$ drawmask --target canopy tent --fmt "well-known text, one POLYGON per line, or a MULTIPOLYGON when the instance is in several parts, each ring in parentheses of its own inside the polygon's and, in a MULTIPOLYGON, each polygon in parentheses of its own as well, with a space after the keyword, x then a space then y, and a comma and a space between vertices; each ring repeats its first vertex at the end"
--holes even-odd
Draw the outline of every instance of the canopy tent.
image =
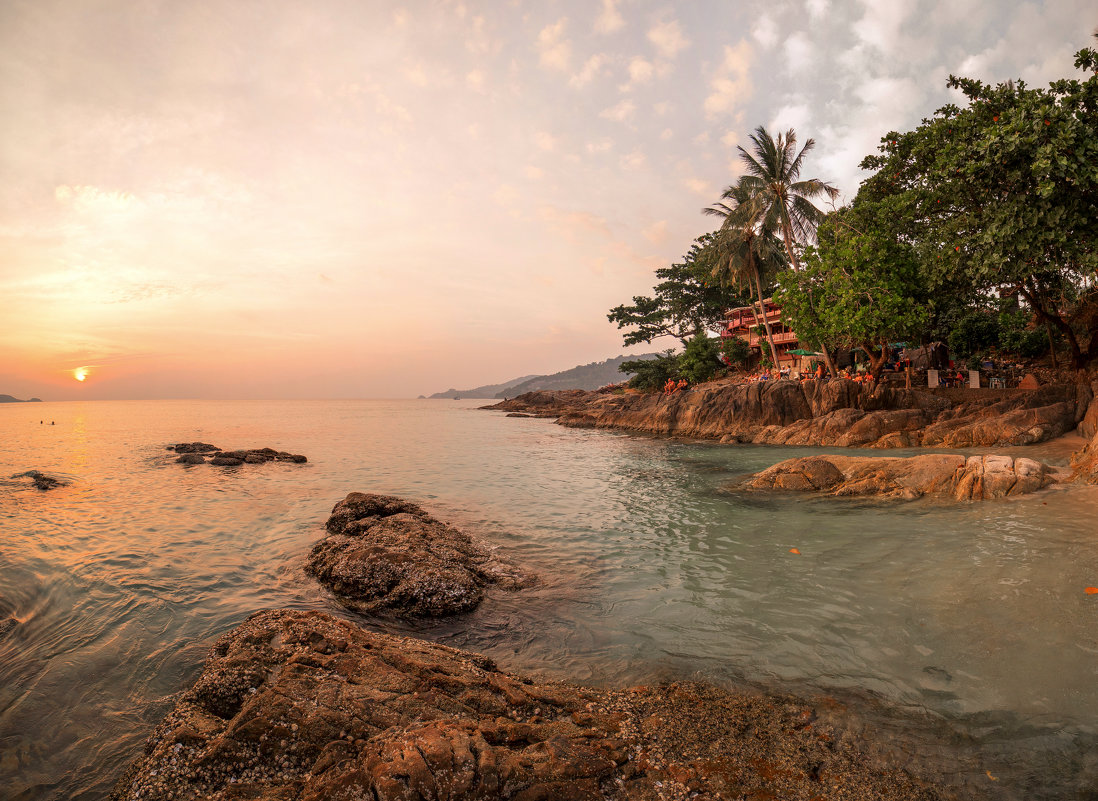
POLYGON ((807 350, 803 349, 793 349, 786 352, 792 355, 803 356, 810 356, 819 357, 823 355, 822 353, 807 350))

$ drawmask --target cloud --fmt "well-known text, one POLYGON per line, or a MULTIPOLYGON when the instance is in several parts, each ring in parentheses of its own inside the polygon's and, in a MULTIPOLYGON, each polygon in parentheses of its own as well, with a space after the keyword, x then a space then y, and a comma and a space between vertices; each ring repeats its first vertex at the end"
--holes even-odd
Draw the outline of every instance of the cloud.
POLYGON ((635 171, 644 167, 647 162, 645 154, 638 149, 622 156, 619 162, 622 169, 628 171, 635 171))
POLYGON ((606 153, 613 149, 613 142, 608 138, 604 138, 596 141, 587 143, 585 150, 590 154, 606 153))
POLYGON ((562 18, 555 23, 546 27, 539 33, 537 45, 542 66, 556 70, 564 71, 568 69, 571 58, 571 43, 563 37, 567 22, 567 18, 562 18))
POLYGON ((540 131, 534 134, 534 142, 539 149, 547 152, 551 152, 555 150, 559 140, 548 132, 540 131))
MULTIPOLYGON (((799 132, 805 129, 812 116, 809 106, 805 103, 783 105, 776 113, 771 122, 771 129, 783 132, 791 128, 799 132)), ((797 137, 803 141, 804 134, 797 137)))
POLYGON ((690 42, 683 33, 677 20, 672 20, 665 22, 657 23, 648 31, 647 38, 655 47, 659 55, 668 60, 673 60, 679 52, 688 46, 690 42))
POLYGON ((687 179, 683 182, 684 186, 696 194, 702 196, 709 198, 714 197, 717 193, 712 184, 708 181, 695 177, 687 179))
POLYGON ((571 241, 576 241, 589 238, 592 234, 607 238, 611 237, 611 231, 608 223, 605 218, 588 212, 564 209, 551 205, 544 205, 539 210, 539 217, 550 224, 571 241))
POLYGON ((635 103, 628 99, 624 99, 611 107, 605 109, 600 113, 600 117, 618 122, 628 122, 633 116, 636 109, 635 103))
POLYGON ((654 74, 655 68, 653 64, 641 57, 635 57, 630 60, 628 68, 630 82, 626 86, 627 89, 633 85, 646 83, 650 81, 654 74))
POLYGON ((673 138, 674 134, 673 130, 670 128, 666 128, 660 133, 659 138, 663 141, 668 141, 673 138))
POLYGON ((805 0, 805 6, 811 19, 815 21, 823 19, 830 9, 830 0, 805 0))
POLYGON ((465 77, 466 84, 469 88, 479 92, 484 92, 485 74, 482 70, 474 69, 467 73, 465 77))
POLYGON ((602 5, 602 10, 595 22, 595 30, 599 33, 606 34, 613 33, 625 25, 624 19, 616 8, 617 0, 603 0, 602 5))
POLYGON ((572 75, 570 81, 571 85, 578 87, 582 87, 586 85, 598 75, 602 70, 607 60, 605 55, 600 53, 593 55, 587 59, 580 71, 572 75))
POLYGON ((751 44, 742 38, 737 46, 724 46, 723 60, 710 83, 710 92, 704 102, 704 111, 708 117, 734 113, 746 101, 751 97, 753 89, 750 79, 750 69, 752 64, 753 52, 751 44))
POLYGON ((525 175, 532 180, 539 180, 544 176, 544 172, 542 169, 532 165, 527 165, 524 170, 525 175))
POLYGON ((752 29, 752 37, 765 49, 771 49, 776 45, 779 39, 779 34, 778 27, 773 18, 766 14, 761 14, 752 29))
POLYGON ((815 47, 805 32, 799 31, 790 35, 783 44, 783 60, 785 66, 791 74, 803 73, 815 63, 815 47))
POLYGON ((865 6, 865 11, 862 17, 854 24, 853 29, 857 37, 866 44, 885 54, 896 53, 901 26, 915 5, 901 2, 878 2, 874 0, 862 0, 865 6))
POLYGON ((667 220, 659 220, 643 230, 642 231, 643 236, 655 246, 659 247, 667 241, 669 232, 667 220))

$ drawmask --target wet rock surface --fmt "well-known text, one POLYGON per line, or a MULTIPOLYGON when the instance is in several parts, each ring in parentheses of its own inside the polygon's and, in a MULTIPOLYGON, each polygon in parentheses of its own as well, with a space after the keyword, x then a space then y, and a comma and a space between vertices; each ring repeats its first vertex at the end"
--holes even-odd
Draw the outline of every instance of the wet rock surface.
POLYGON ((352 492, 335 506, 326 524, 328 535, 311 548, 306 567, 349 608, 367 614, 389 612, 405 616, 441 616, 473 610, 482 601, 487 586, 516 590, 535 582, 533 574, 497 556, 488 546, 456 528, 434 518, 416 504, 394 496, 352 492))
POLYGON ((1053 472, 1045 465, 1032 459, 995 455, 965 457, 959 454, 928 454, 912 457, 853 457, 838 455, 823 455, 785 460, 744 480, 737 486, 752 490, 779 490, 816 493, 840 497, 874 497, 905 500, 927 497, 964 501, 1013 497, 1037 491, 1057 481, 1053 472))
POLYGON ((30 478, 35 488, 42 491, 46 491, 63 486, 67 486, 67 482, 62 481, 36 470, 29 471, 11 476, 12 479, 30 478))
POLYGON ((274 461, 298 463, 307 463, 307 458, 303 455, 277 451, 271 448, 260 448, 240 450, 224 450, 212 444, 197 442, 168 445, 166 449, 180 454, 176 462, 186 464, 209 464, 217 466, 239 466, 245 464, 261 464, 274 461), (211 457, 207 463, 206 454, 211 457))
POLYGON ((369 799, 375 801, 492 799, 585 801, 589 799, 763 799, 931 800, 948 797, 860 747, 832 709, 785 697, 733 694, 705 684, 681 683, 616 692, 595 690, 508 674, 482 656, 418 640, 374 633, 321 612, 279 610, 258 613, 215 643, 199 680, 180 697, 112 793, 111 799, 249 799, 256 801, 369 799))
POLYGON ((959 448, 1034 444, 1060 436, 1083 421, 1096 391, 1089 384, 1044 386, 1036 390, 911 390, 882 385, 873 388, 843 379, 817 382, 773 381, 744 384, 714 382, 668 396, 661 393, 615 395, 595 392, 533 392, 484 408, 556 418, 561 425, 618 429, 656 434, 759 444, 888 448, 925 446, 959 448))

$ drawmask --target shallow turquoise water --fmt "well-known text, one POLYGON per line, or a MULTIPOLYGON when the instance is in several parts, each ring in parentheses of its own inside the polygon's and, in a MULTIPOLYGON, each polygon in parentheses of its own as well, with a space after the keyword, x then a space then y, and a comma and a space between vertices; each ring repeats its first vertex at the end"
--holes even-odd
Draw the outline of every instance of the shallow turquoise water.
POLYGON ((1082 592, 1098 583, 1097 493, 1091 488, 1058 489, 1010 502, 950 506, 856 502, 738 494, 725 489, 735 477, 809 450, 687 443, 557 427, 546 420, 505 418, 470 401, 221 402, 177 401, 0 406, 0 478, 35 468, 71 481, 70 487, 39 493, 22 480, 0 480, 0 614, 20 621, 0 639, 0 798, 101 799, 179 690, 191 683, 212 640, 258 608, 338 608, 301 568, 333 504, 352 490, 399 493, 498 545, 546 577, 536 590, 493 595, 474 615, 416 627, 390 620, 370 624, 488 653, 506 668, 613 686, 686 676, 842 697, 890 732, 894 749, 949 775, 965 792, 1004 798, 1064 798, 1098 787, 1097 597, 1082 592), (229 469, 174 464, 164 444, 197 439, 231 448, 269 446, 308 455, 308 465, 272 464, 229 469))

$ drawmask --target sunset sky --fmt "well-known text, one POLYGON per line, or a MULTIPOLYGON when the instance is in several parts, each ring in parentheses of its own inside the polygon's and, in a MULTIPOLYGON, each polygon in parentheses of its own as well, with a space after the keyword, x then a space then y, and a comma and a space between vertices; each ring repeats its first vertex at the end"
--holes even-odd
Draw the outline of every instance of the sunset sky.
POLYGON ((652 288, 654 269, 678 259, 713 222, 700 214, 737 175, 736 146, 759 124, 818 140, 806 173, 832 181, 851 199, 861 178, 857 165, 886 131, 912 127, 952 97, 943 85, 949 72, 993 81, 1020 77, 1035 85, 1074 74, 1072 53, 1091 43, 1098 16, 1093 0, 929 0, 656 2, 620 0, 476 2, 109 0, 1 0, 0 10, 0 393, 56 400, 83 398, 272 398, 407 397, 559 370, 626 352, 606 310, 652 288))

